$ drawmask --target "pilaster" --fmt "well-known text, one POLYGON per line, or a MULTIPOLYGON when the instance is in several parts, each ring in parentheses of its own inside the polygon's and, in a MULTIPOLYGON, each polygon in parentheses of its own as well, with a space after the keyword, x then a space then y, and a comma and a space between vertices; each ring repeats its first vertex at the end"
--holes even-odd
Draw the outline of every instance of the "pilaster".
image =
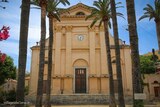
POLYGON ((55 43, 55 63, 56 61, 55 65, 55 69, 54 73, 57 77, 58 76, 61 74, 61 68, 60 70, 61 66, 61 42, 62 30, 62 26, 57 26, 56 29, 55 43))
POLYGON ((71 75, 72 73, 72 65, 71 61, 72 57, 71 58, 72 52, 71 54, 72 42, 72 26, 66 26, 66 69, 65 74, 67 75, 71 75))
POLYGON ((96 75, 95 61, 96 56, 95 55, 95 27, 91 28, 90 27, 88 28, 89 32, 89 43, 90 51, 89 49, 90 54, 89 52, 90 56, 90 66, 89 64, 90 68, 90 75, 96 75))
POLYGON ((101 50, 100 48, 101 56, 100 54, 101 58, 100 57, 101 61, 101 65, 100 63, 101 67, 101 74, 103 75, 104 74, 108 74, 107 70, 108 71, 107 61, 106 52, 105 38, 104 31, 104 27, 101 26, 99 30, 100 34, 100 46, 101 50))

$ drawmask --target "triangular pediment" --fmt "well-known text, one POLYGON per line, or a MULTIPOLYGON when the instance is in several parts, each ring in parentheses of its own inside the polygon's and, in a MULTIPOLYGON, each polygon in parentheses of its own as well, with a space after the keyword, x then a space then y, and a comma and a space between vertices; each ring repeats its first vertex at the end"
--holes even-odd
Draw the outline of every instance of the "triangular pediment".
POLYGON ((86 5, 82 3, 78 3, 78 4, 72 6, 66 9, 63 9, 63 13, 62 11, 61 16, 67 16, 65 15, 70 16, 75 16, 79 13, 84 13, 84 15, 89 15, 91 12, 91 7, 86 5))

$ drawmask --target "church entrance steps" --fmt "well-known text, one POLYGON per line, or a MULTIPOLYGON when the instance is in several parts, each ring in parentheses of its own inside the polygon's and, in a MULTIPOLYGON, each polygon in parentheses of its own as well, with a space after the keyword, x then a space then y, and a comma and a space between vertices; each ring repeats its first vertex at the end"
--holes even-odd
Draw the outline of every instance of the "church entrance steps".
MULTIPOLYGON (((73 95, 52 95, 51 98, 51 104, 56 105, 104 105, 109 104, 109 95, 101 94, 92 95, 86 94, 75 94, 73 95)), ((36 97, 34 96, 27 96, 26 99, 26 101, 30 102, 30 103, 34 104, 35 102, 36 97)), ((131 104, 132 103, 132 99, 131 97, 127 97, 127 99, 126 100, 128 104, 131 104)), ((43 103, 44 103, 45 97, 44 95, 43 99, 43 103)))

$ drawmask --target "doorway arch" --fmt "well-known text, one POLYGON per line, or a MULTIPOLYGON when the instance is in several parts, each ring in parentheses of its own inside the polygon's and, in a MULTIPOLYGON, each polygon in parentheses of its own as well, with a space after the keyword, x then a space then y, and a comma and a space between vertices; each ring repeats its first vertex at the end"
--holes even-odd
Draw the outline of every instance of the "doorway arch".
POLYGON ((74 93, 78 93, 76 94, 81 93, 88 93, 88 62, 86 60, 82 59, 78 59, 74 61, 73 66, 74 72, 73 87, 74 93))

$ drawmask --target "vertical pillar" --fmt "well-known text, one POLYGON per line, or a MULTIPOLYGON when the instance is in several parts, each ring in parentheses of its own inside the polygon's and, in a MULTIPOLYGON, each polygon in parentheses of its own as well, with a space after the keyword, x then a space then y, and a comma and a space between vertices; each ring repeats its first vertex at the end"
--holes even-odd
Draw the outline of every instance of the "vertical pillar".
POLYGON ((73 78, 72 70, 73 72, 72 67, 72 52, 71 54, 72 50, 72 26, 66 26, 66 60, 65 69, 66 67, 65 73, 64 88, 64 92, 65 94, 69 94, 73 93, 72 87, 73 83, 72 76, 73 78))
POLYGON ((71 52, 72 38, 72 26, 66 26, 66 69, 65 74, 67 75, 71 75, 72 73, 72 67, 71 58, 72 60, 71 55, 72 55, 71 52))
POLYGON ((95 44, 95 27, 91 28, 89 26, 89 63, 90 61, 89 65, 90 69, 89 68, 90 72, 90 76, 89 80, 90 84, 89 89, 89 93, 98 93, 98 84, 97 80, 96 67, 95 63, 96 59, 95 44))
POLYGON ((89 64, 90 68, 90 73, 91 75, 95 75, 96 74, 95 61, 95 56, 96 58, 95 53, 95 27, 91 28, 89 28, 89 45, 90 49, 89 47, 90 51, 89 49, 90 53, 90 64, 89 62, 90 66, 89 64))
POLYGON ((61 70, 60 72, 61 68, 60 70, 61 66, 61 59, 60 61, 61 55, 61 39, 62 31, 61 33, 62 29, 62 26, 57 26, 56 29, 55 43, 55 72, 54 70, 55 75, 60 75, 61 73, 60 74, 61 70))
POLYGON ((100 32, 99 30, 100 34, 100 48, 101 56, 100 54, 101 62, 101 74, 108 74, 107 70, 108 71, 107 63, 106 50, 105 39, 104 32, 104 28, 102 27, 100 27, 100 32))

